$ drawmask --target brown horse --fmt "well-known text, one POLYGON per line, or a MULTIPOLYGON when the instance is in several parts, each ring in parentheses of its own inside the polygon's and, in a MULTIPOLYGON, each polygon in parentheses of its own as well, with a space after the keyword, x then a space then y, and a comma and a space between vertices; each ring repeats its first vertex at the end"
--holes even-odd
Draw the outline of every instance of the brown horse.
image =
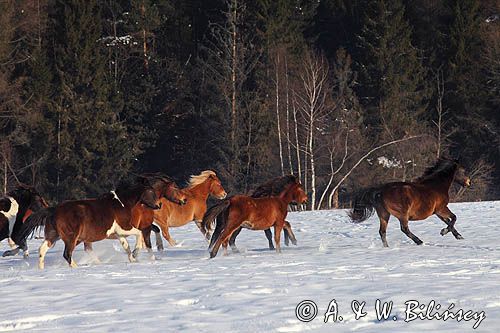
POLYGON ((0 199, 0 241, 9 237, 9 243, 12 249, 12 250, 4 252, 3 256, 15 255, 22 249, 26 258, 29 255, 26 242, 19 239, 18 235, 24 221, 34 212, 36 212, 42 208, 48 207, 48 204, 35 188, 23 185, 9 192, 6 197, 0 199), (18 247, 14 248, 17 243, 18 247))
POLYGON ((408 221, 425 219, 435 213, 448 226, 440 231, 443 236, 451 231, 456 239, 464 239, 455 228, 456 217, 447 206, 449 202, 449 189, 453 181, 463 186, 469 187, 471 182, 464 169, 456 161, 442 158, 433 166, 427 169, 424 174, 413 182, 394 182, 364 190, 355 200, 354 206, 349 215, 353 222, 361 222, 367 219, 376 211, 380 221, 379 233, 385 248, 389 246, 385 237, 390 214, 398 218, 402 232, 419 245, 424 243, 408 229, 408 221))
MULTIPOLYGON (((208 233, 202 228, 201 224, 205 213, 207 209, 207 201, 210 194, 219 199, 224 199, 227 194, 215 172, 210 170, 206 170, 197 175, 191 175, 188 186, 182 190, 187 199, 187 205, 181 206, 172 203, 164 199, 161 200, 162 205, 161 209, 154 211, 154 220, 159 225, 164 236, 171 246, 176 246, 175 240, 169 235, 169 227, 181 227, 192 221, 194 221, 206 239, 210 239, 208 233)), ((148 242, 151 229, 142 230, 146 243, 146 247, 151 248, 151 243, 148 242)), ((161 239, 157 235, 157 247, 162 249, 161 239)))
POLYGON ((154 188, 148 185, 139 183, 129 186, 123 185, 118 187, 116 191, 105 194, 96 199, 67 201, 55 207, 49 208, 31 216, 23 225, 22 235, 26 237, 38 226, 45 225, 45 239, 39 250, 39 268, 44 269, 44 258, 47 251, 52 247, 58 239, 62 239, 65 244, 64 257, 71 267, 77 267, 72 257, 72 253, 75 247, 81 242, 93 242, 102 240, 114 234, 118 237, 122 246, 127 253, 130 261, 134 262, 138 251, 143 243, 141 231, 134 226, 138 224, 134 219, 138 217, 132 213, 135 207, 144 205, 150 209, 160 209, 159 199, 154 188), (136 235, 136 247, 132 253, 125 236, 136 235))
MULTIPOLYGON (((150 173, 137 176, 136 181, 146 186, 150 185, 154 190, 157 197, 160 198, 160 208, 166 203, 174 203, 175 206, 180 206, 184 205, 188 202, 186 194, 178 188, 175 182, 169 177, 160 173, 150 173)), ((144 205, 136 205, 132 208, 131 215, 131 223, 134 228, 141 230, 143 235, 146 229, 150 232, 152 224, 154 220, 154 213, 155 211, 144 205)), ((99 262, 99 260, 93 252, 92 243, 86 241, 84 244, 84 248, 87 253, 93 257, 94 261, 99 262)), ((151 245, 148 232, 148 238, 141 237, 141 243, 151 252, 151 245)), ((111 239, 118 238, 114 234, 107 237, 111 239)))
POLYGON ((286 186, 279 196, 263 198, 254 198, 242 195, 238 195, 225 200, 218 204, 208 210, 203 219, 205 225, 211 224, 220 214, 222 217, 217 219, 216 227, 209 246, 210 254, 211 258, 215 257, 220 246, 223 245, 226 254, 229 239, 235 230, 242 227, 254 230, 264 230, 274 226, 275 235, 276 251, 281 253, 280 239, 280 235, 284 226, 288 205, 293 202, 301 204, 307 202, 307 197, 300 183, 294 183, 286 186))
MULTIPOLYGON (((278 177, 268 181, 265 183, 257 187, 250 195, 253 198, 260 198, 274 196, 278 196, 282 192, 286 185, 296 183, 300 183, 297 177, 293 175, 285 175, 287 176, 278 177)), ((297 242, 294 234, 288 221, 285 221, 283 231, 284 233, 285 243, 288 247, 290 239, 295 246, 297 242)), ((238 228, 232 235, 229 241, 229 244, 234 252, 239 252, 235 244, 236 237, 238 236, 242 229, 243 228, 238 228)), ((271 229, 266 229, 264 231, 269 244, 269 250, 275 250, 272 239, 272 234, 271 229)))

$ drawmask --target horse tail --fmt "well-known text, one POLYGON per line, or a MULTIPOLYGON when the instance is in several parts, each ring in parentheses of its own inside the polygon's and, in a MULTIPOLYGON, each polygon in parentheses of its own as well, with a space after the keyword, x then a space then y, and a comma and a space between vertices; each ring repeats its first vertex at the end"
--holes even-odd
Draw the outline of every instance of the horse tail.
POLYGON ((377 207, 383 206, 382 193, 381 189, 377 187, 369 188, 362 191, 355 197, 353 206, 351 210, 348 214, 352 222, 358 223, 366 220, 373 215, 374 211, 377 207))
POLYGON ((209 248, 211 249, 226 226, 230 203, 230 199, 226 199, 211 207, 205 214, 203 218, 202 224, 206 229, 208 233, 211 230, 214 222, 216 225, 214 232, 211 238, 209 248))
POLYGON ((156 234, 160 233, 160 229, 157 225, 153 224, 151 226, 151 230, 156 233, 158 233, 156 234))
POLYGON ((39 227, 44 226, 48 223, 54 223, 55 211, 55 207, 52 207, 43 209, 37 212, 32 214, 26 219, 21 228, 13 240, 18 244, 26 242, 27 238, 35 232, 39 227))

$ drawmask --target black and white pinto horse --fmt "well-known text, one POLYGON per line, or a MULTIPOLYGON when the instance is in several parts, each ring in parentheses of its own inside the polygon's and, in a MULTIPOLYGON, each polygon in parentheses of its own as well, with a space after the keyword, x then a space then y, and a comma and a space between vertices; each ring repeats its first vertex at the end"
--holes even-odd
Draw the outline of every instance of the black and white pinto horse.
POLYGON ((34 188, 26 186, 22 186, 11 191, 4 197, 0 197, 0 241, 8 238, 12 250, 4 252, 3 256, 14 255, 18 253, 20 249, 22 249, 26 258, 29 255, 26 241, 18 238, 18 234, 21 229, 23 223, 32 213, 37 211, 40 209, 49 206, 45 200, 34 188))

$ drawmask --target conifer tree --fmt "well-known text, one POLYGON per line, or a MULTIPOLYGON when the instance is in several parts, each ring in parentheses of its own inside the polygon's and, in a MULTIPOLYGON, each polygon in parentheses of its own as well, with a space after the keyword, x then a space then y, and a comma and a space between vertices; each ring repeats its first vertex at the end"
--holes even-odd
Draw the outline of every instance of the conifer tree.
POLYGON ((111 104, 112 94, 106 73, 106 58, 99 42, 102 32, 101 19, 101 9, 96 0, 76 0, 71 2, 59 1, 55 6, 53 30, 54 44, 53 54, 56 72, 55 85, 58 93, 54 98, 54 106, 52 110, 54 114, 56 143, 54 154, 54 167, 51 175, 53 186, 57 187, 57 199, 81 197, 87 195, 94 195, 113 186, 129 169, 135 155, 131 143, 135 138, 128 138, 125 124, 121 122, 111 104))

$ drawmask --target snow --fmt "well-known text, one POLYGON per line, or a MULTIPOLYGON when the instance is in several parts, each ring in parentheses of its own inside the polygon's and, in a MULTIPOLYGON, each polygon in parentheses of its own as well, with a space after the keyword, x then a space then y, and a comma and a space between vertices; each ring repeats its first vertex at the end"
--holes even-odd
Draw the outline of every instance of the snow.
MULTIPOLYGON (((241 253, 223 256, 221 250, 215 259, 209 260, 205 242, 194 224, 171 230, 171 235, 183 245, 155 253, 157 261, 152 261, 147 253, 141 254, 139 263, 130 264, 117 240, 107 240, 93 244, 102 264, 95 264, 80 244, 74 256, 80 267, 73 269, 69 268, 62 257, 63 244, 59 242, 47 254, 45 271, 37 269, 37 250, 42 240, 30 240, 31 256, 27 261, 20 256, 0 259, 0 280, 3 305, 0 311, 0 331, 37 331, 66 332, 70 330, 92 332, 114 331, 219 332, 301 332, 305 331, 334 332, 458 332, 471 331, 475 321, 437 320, 417 320, 405 322, 405 302, 411 300, 426 304, 433 300, 445 310, 454 302, 454 310, 484 312, 486 317, 475 332, 497 332, 500 325, 500 233, 499 228, 500 202, 476 203, 452 204, 450 209, 458 215, 457 229, 466 239, 457 242, 450 233, 442 238, 439 233, 444 224, 435 217, 419 222, 410 223, 411 230, 425 242, 423 246, 417 246, 399 230, 399 226, 393 218, 389 224, 388 235, 389 249, 383 248, 378 235, 378 225, 376 216, 361 224, 349 223, 344 210, 290 213, 289 218, 298 240, 298 246, 283 247, 282 255, 267 250, 267 241, 263 232, 243 231, 237 240, 241 253), (313 300, 318 306, 318 316, 310 322, 301 322, 295 318, 295 307, 303 300, 313 300), (378 321, 374 309, 377 298, 382 302, 394 301, 390 320, 378 321), (324 314, 334 298, 343 321, 323 323, 324 314), (366 316, 357 320, 351 308, 352 300, 365 303, 366 316)), ((0 251, 9 250, 7 242, 1 242, 0 251)))

